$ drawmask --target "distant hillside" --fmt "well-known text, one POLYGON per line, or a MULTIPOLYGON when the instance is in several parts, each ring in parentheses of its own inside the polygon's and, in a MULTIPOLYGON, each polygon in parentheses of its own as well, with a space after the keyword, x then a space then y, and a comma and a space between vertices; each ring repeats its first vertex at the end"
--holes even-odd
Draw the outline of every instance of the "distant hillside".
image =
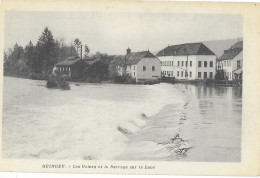
POLYGON ((221 40, 213 41, 204 41, 202 42, 218 56, 216 57, 219 57, 225 52, 223 51, 228 49, 233 45, 239 41, 237 40, 242 41, 243 39, 241 38, 239 38, 234 39, 221 40))

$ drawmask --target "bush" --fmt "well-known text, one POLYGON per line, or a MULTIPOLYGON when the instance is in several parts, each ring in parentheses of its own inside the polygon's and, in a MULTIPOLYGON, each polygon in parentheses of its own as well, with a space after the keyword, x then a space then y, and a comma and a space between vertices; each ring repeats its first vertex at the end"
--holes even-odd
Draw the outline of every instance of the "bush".
POLYGON ((123 75, 125 76, 115 76, 114 78, 114 82, 117 83, 131 84, 135 84, 136 83, 135 79, 128 75, 123 75))

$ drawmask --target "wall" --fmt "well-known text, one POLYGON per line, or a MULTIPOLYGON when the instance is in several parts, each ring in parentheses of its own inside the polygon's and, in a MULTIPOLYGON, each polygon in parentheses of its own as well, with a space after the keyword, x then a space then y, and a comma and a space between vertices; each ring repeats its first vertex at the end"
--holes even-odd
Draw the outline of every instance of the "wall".
POLYGON ((240 61, 240 67, 243 67, 243 51, 239 53, 232 61, 232 79, 236 78, 235 77, 233 73, 234 70, 238 69, 237 65, 237 61, 240 61))
POLYGON ((189 55, 187 56, 162 56, 158 58, 162 61, 162 65, 161 69, 165 76, 168 77, 174 77, 177 79, 187 79, 191 80, 198 79, 198 72, 202 72, 202 78, 200 79, 203 79, 204 72, 207 72, 207 76, 209 77, 209 72, 213 72, 213 79, 215 75, 216 63, 216 56, 214 55, 189 55), (202 61, 202 66, 198 68, 198 61, 202 61), (204 67, 204 61, 207 61, 207 67, 204 67), (210 67, 210 61, 213 61, 213 67, 210 67), (184 76, 187 71, 188 76, 184 76), (192 63, 192 65, 190 65, 190 60, 192 63), (187 64, 186 66, 186 62, 187 60, 187 64), (179 61, 179 66, 178 64, 179 61), (179 71, 179 76, 178 74, 179 71))
POLYGON ((142 60, 137 63, 136 68, 136 77, 137 81, 140 80, 151 80, 161 78, 161 62, 156 58, 142 58, 142 60), (146 71, 143 71, 143 66, 146 66, 146 71), (152 71, 152 66, 154 66, 155 67, 155 71, 152 71))
POLYGON ((197 55, 196 58, 196 76, 195 74, 196 79, 204 79, 204 72, 207 72, 207 78, 209 78, 210 74, 211 71, 213 74, 213 79, 214 79, 216 71, 216 56, 214 55, 197 55), (207 61, 207 67, 204 67, 204 61, 207 61), (213 67, 210 67, 210 61, 213 61, 213 67), (198 78, 198 72, 201 72, 201 78, 198 78), (199 61, 201 61, 201 65, 203 66, 199 67, 198 66, 199 61))

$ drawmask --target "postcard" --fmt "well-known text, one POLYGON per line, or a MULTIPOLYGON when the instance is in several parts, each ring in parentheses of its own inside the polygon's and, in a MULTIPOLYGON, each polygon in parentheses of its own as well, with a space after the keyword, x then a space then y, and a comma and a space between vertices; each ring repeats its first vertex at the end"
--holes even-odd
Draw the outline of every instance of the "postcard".
POLYGON ((136 1, 80 1, 56 0, 52 1, 4 0, 1 5, 1 53, 2 61, 1 123, 0 170, 6 172, 90 173, 121 174, 164 174, 187 175, 260 175, 259 88, 260 28, 260 3, 176 2, 136 1))

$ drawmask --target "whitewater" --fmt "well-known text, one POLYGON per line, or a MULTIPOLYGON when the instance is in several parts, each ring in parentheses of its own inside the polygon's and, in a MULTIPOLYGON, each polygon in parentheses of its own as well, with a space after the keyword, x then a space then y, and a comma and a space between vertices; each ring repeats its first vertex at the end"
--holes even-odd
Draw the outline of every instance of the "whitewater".
POLYGON ((199 89, 195 86, 163 84, 149 85, 92 84, 82 84, 70 83, 72 90, 66 91, 55 89, 49 89, 45 87, 46 82, 42 81, 4 77, 3 114, 3 140, 2 152, 4 158, 31 159, 102 160, 163 160, 170 161, 174 160, 197 161, 240 161, 241 114, 242 102, 240 95, 234 97, 231 89, 202 88, 201 94, 205 98, 198 98, 199 89), (223 103, 227 111, 225 116, 221 111, 223 103))

